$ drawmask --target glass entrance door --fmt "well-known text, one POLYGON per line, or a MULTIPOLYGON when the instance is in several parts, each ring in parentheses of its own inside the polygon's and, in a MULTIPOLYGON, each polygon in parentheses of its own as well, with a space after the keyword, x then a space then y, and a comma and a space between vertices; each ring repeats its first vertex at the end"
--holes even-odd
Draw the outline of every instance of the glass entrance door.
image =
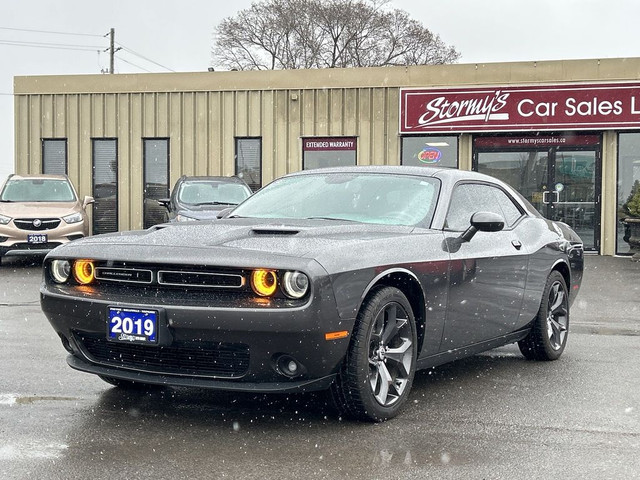
POLYGON ((596 182, 596 168, 598 156, 596 151, 573 150, 558 150, 551 153, 548 184, 543 192, 543 203, 546 208, 546 216, 551 219, 561 221, 570 225, 581 237, 585 245, 585 249, 598 251, 599 240, 599 182, 596 182))
POLYGON ((585 250, 598 251, 600 236, 600 147, 599 136, 591 135, 575 136, 570 137, 556 136, 549 137, 548 141, 540 137, 531 137, 532 147, 522 147, 529 144, 525 140, 529 137, 479 137, 474 140, 474 167, 477 171, 499 178, 518 190, 524 197, 528 199, 541 214, 550 219, 567 223, 579 234, 584 243, 585 250))

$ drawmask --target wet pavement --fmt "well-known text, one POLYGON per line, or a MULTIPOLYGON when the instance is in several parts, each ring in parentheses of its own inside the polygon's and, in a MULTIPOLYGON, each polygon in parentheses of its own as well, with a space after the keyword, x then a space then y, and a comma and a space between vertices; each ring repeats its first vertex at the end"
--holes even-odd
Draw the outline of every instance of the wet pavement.
POLYGON ((0 269, 0 362, 4 367, 0 379, 0 479, 124 478, 363 479, 467 478, 471 479, 640 478, 640 361, 640 265, 629 258, 587 257, 584 284, 572 312, 570 341, 562 358, 556 362, 525 362, 515 346, 508 346, 432 370, 418 372, 408 407, 399 417, 383 424, 356 423, 339 418, 321 394, 260 396, 218 393, 200 389, 165 389, 128 393, 112 388, 94 376, 73 371, 65 364, 66 353, 39 308, 40 264, 5 258, 0 269))

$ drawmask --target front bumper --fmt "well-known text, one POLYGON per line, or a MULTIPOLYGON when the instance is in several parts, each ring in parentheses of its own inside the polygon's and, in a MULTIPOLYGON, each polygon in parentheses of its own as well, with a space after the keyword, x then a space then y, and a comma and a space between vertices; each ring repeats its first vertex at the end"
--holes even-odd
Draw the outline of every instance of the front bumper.
POLYGON ((12 223, 9 225, 0 225, 0 256, 18 256, 45 255, 58 246, 87 236, 88 232, 86 221, 70 224, 66 224, 61 218, 59 226, 53 229, 45 230, 23 230, 16 227, 12 223), (29 234, 40 234, 47 235, 47 241, 43 243, 29 243, 28 238, 29 234))
POLYGON ((127 299, 101 298, 100 293, 78 290, 72 295, 55 285, 43 283, 41 290, 42 309, 70 354, 68 362, 72 368, 99 375, 143 383, 200 387, 237 391, 282 392, 320 390, 330 385, 345 356, 350 337, 327 341, 324 334, 336 331, 352 331, 355 319, 344 319, 339 317, 332 289, 326 277, 315 282, 312 297, 303 305, 291 308, 231 308, 178 303, 173 296, 170 303, 157 298, 131 296, 127 299), (157 346, 119 344, 107 341, 108 307, 113 305, 136 308, 151 308, 159 310, 159 342, 157 346), (292 360, 298 365, 295 374, 281 367, 292 360))

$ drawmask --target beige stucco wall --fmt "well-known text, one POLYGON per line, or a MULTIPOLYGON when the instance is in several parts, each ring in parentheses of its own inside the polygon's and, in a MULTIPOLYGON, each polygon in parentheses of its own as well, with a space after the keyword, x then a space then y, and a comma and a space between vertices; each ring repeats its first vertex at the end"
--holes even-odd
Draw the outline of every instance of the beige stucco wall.
MULTIPOLYGON (((41 172, 41 138, 67 138, 69 175, 83 196, 91 194, 91 138, 118 138, 119 224, 121 230, 142 227, 142 138, 169 137, 171 184, 182 174, 209 175, 230 175, 234 173, 234 138, 239 137, 262 137, 262 183, 302 168, 301 136, 357 136, 357 164, 398 164, 400 151, 399 130, 399 88, 462 85, 504 85, 637 80, 640 76, 640 58, 625 59, 581 60, 354 69, 94 75, 16 77, 14 82, 15 104, 15 171, 20 174, 41 172)), ((615 249, 615 159, 615 134, 606 134, 603 147, 603 191, 602 252, 612 254, 615 249)), ((464 134, 459 143, 460 168, 471 169, 471 134, 464 134)))

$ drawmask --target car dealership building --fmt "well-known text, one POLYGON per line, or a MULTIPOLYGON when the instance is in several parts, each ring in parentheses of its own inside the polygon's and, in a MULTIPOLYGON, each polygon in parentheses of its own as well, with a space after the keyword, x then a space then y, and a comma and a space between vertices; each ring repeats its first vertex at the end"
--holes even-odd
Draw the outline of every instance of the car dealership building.
POLYGON ((420 165, 475 170, 501 178, 516 188, 546 216, 571 224, 580 234, 588 251, 608 255, 629 253, 621 211, 640 172, 640 58, 345 69, 15 77, 15 173, 67 173, 82 195, 94 195, 93 234, 147 227, 158 221, 158 198, 168 197, 170 188, 181 175, 240 175, 254 190, 283 174, 303 169, 344 165, 420 165))

